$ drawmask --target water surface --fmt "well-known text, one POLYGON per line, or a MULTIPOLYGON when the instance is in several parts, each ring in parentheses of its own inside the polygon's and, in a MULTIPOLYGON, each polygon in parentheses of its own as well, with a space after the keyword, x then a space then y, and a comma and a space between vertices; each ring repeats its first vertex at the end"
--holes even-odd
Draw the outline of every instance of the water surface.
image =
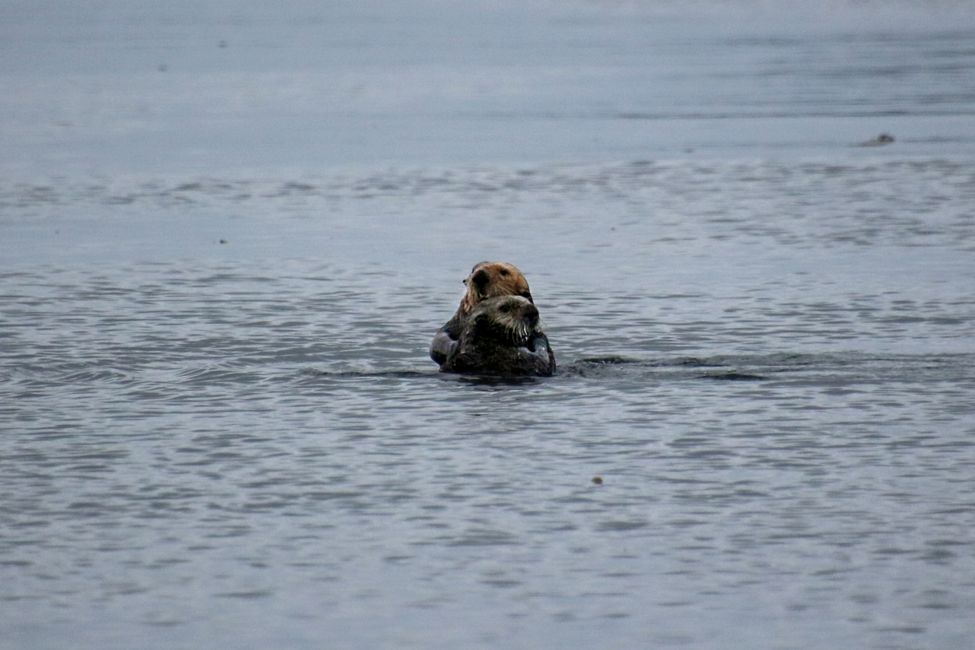
POLYGON ((837 3, 834 15, 808 10, 800 26, 749 3, 680 9, 654 3, 502 4, 474 8, 410 2, 400 6, 296 4, 273 11, 219 3, 165 9, 138 5, 78 16, 59 3, 5 5, 0 75, 17 90, 1 97, 0 256, 0 648, 157 648, 240 647, 560 648, 587 645, 710 648, 968 648, 975 642, 975 312, 972 15, 960 4, 889 8, 881 14, 837 3), (561 367, 553 379, 504 381, 439 374, 426 355, 431 335, 455 310, 464 274, 480 259, 509 259, 527 274, 561 367), (893 145, 857 146, 882 132, 894 133, 893 145))

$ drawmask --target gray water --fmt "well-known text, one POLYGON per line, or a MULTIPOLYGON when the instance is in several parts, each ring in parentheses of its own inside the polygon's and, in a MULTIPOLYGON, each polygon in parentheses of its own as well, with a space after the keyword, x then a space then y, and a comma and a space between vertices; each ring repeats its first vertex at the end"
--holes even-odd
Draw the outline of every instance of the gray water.
POLYGON ((0 648, 559 648, 584 646, 722 648, 969 648, 975 644, 975 23, 970 3, 797 6, 775 10, 762 4, 558 3, 294 4, 273 10, 228 3, 153 5, 108 3, 83 14, 70 3, 7 3, 0 11, 0 136, 0 648), (509 382, 439 374, 425 354, 431 335, 455 310, 466 271, 482 258, 514 261, 527 275, 561 368, 555 378, 509 382), (883 132, 896 135, 887 146, 857 146, 883 132))

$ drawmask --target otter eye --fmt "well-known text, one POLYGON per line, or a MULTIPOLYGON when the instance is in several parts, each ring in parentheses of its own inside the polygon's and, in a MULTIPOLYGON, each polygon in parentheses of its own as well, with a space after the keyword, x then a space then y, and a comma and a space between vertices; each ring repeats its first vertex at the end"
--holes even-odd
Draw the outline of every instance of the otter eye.
POLYGON ((499 310, 504 313, 507 313, 511 311, 511 305, 506 303, 505 304, 500 305, 499 310))

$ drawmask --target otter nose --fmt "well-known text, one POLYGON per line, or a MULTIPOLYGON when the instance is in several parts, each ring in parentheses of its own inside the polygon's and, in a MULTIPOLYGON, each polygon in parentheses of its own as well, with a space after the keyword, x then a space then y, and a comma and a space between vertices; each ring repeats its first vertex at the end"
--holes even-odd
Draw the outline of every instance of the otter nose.
POLYGON ((539 318, 539 313, 537 309, 534 304, 530 303, 524 306, 522 314, 523 319, 527 321, 534 326, 538 322, 539 318))
POLYGON ((490 275, 486 270, 480 269, 472 275, 470 279, 481 293, 490 282, 490 275))

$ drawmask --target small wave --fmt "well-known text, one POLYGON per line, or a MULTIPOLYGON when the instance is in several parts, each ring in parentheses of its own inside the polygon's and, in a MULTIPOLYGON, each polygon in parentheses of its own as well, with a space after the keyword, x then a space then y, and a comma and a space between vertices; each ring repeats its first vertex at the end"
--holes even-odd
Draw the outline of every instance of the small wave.
POLYGON ((416 370, 324 370, 308 368, 299 371, 299 377, 313 380, 327 378, 382 378, 401 379, 428 378, 440 376, 436 371, 428 372, 416 370))
POLYGON ((470 385, 487 386, 520 385, 535 383, 546 378, 532 377, 506 377, 487 375, 441 373, 434 369, 425 371, 415 370, 347 370, 333 371, 313 369, 304 369, 299 372, 299 381, 310 383, 327 380, 428 380, 451 381, 470 385))
POLYGON ((631 363, 639 363, 639 361, 633 359, 629 359, 621 356, 610 355, 599 357, 589 357, 577 360, 573 365, 581 367, 586 366, 591 366, 598 367, 610 365, 619 365, 631 363))
POLYGON ((615 356, 584 358, 564 364, 560 369, 560 375, 595 379, 622 376, 644 375, 651 380, 768 381, 882 382, 914 380, 922 375, 944 380, 970 378, 971 355, 875 355, 853 352, 816 354, 776 353, 765 355, 719 355, 704 357, 687 357, 638 359, 615 356))

